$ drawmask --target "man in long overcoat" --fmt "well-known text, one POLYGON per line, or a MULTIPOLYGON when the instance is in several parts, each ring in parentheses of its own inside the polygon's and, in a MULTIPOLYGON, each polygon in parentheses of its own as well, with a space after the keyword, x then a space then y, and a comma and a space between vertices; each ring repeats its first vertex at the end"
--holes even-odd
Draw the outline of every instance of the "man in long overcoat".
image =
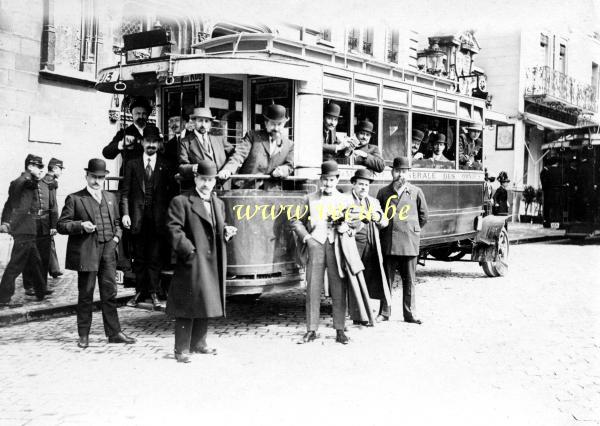
POLYGON ((122 235, 118 205, 115 195, 101 188, 107 173, 105 160, 100 159, 90 159, 86 170, 86 188, 67 196, 57 227, 59 233, 69 235, 66 256, 66 268, 78 272, 78 290, 77 321, 79 337, 78 346, 83 349, 89 347, 89 335, 92 319, 93 297, 96 280, 98 281, 104 327, 109 343, 134 343, 135 339, 129 337, 122 333, 117 311, 116 259, 117 247, 122 235))
MULTIPOLYGON (((225 205, 212 191, 216 182, 217 169, 214 163, 208 160, 200 160, 193 174, 195 189, 185 194, 177 196, 171 201, 167 214, 167 227, 171 245, 178 257, 167 300, 167 314, 176 318, 175 329, 175 356, 178 362, 190 362, 189 353, 216 354, 216 349, 208 347, 206 342, 208 319, 225 316, 226 243, 235 234, 236 228, 225 224, 225 205)), ((188 177, 184 171, 183 178, 188 177)))
MULTIPOLYGON (((414 298, 414 285, 420 241, 421 229, 428 221, 428 210, 424 195, 421 189, 409 183, 407 179, 410 168, 408 157, 398 157, 393 160, 392 171, 393 182, 380 189, 376 197, 380 203, 389 222, 388 226, 380 232, 382 249, 390 291, 396 275, 396 271, 399 269, 403 290, 403 314, 405 322, 421 324, 420 320, 415 318, 413 311, 415 307, 414 298)), ((379 320, 388 320, 391 314, 391 308, 382 300, 379 320)))

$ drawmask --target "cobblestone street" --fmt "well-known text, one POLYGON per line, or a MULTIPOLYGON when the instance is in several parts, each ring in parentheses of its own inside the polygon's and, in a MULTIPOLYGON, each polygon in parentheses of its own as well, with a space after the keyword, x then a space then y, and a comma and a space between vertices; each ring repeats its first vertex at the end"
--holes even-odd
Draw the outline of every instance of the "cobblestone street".
POLYGON ((0 328, 0 425, 141 424, 165 424, 173 419, 220 424, 362 424, 541 425, 600 424, 600 292, 598 288, 600 246, 596 243, 577 244, 559 241, 511 247, 509 276, 488 279, 477 264, 432 262, 418 269, 417 307, 423 326, 403 323, 398 316, 401 294, 395 291, 396 317, 371 329, 347 324, 352 343, 346 347, 335 343, 328 302, 323 302, 321 336, 314 344, 296 345, 304 330, 304 298, 302 292, 266 296, 251 304, 229 303, 227 318, 210 322, 209 343, 219 349, 218 357, 197 355, 189 365, 174 362, 172 324, 163 313, 127 308, 119 310, 124 331, 139 340, 134 346, 108 345, 103 334, 101 314, 95 312, 90 349, 79 350, 74 316, 0 328))

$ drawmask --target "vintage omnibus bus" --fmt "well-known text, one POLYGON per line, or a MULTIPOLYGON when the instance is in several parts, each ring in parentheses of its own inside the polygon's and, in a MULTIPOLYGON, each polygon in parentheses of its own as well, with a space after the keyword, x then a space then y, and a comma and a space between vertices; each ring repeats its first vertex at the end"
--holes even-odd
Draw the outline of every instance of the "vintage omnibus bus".
MULTIPOLYGON (((176 117, 185 121, 195 105, 210 107, 217 120, 213 128, 235 143, 250 129, 260 129, 263 106, 272 102, 284 105, 289 112, 288 132, 295 145, 294 176, 272 189, 236 189, 235 179, 262 178, 266 176, 233 176, 231 188, 219 192, 228 207, 229 221, 240 229, 228 249, 227 293, 254 295, 303 285, 303 270, 296 255, 296 243, 284 214, 273 220, 264 220, 258 215, 251 219, 238 220, 232 211, 236 205, 280 205, 299 204, 304 196, 317 188, 322 157, 324 103, 334 101, 341 106, 342 111, 337 130, 339 136, 350 136, 358 119, 368 118, 375 126, 371 142, 378 145, 388 166, 394 157, 404 155, 411 157, 411 131, 419 128, 427 138, 436 133, 445 133, 448 142, 445 154, 451 161, 437 164, 426 158, 413 162, 412 181, 423 189, 430 209, 430 219, 422 234, 421 259, 457 260, 466 255, 480 263, 487 276, 500 276, 506 271, 508 251, 506 217, 485 216, 484 175, 481 160, 464 164, 458 161, 458 146, 466 127, 484 123, 485 105, 483 100, 458 94, 452 82, 415 71, 407 71, 391 64, 369 60, 320 46, 313 46, 281 38, 273 34, 239 34, 211 38, 195 46, 197 53, 120 65, 101 70, 96 89, 110 93, 144 94, 156 100, 156 121, 166 135, 168 118, 176 117)), ((349 180, 358 166, 341 164, 341 189, 349 190, 349 180)), ((391 180, 390 168, 386 167, 372 185, 372 195, 391 180)))
POLYGON ((579 238, 589 237, 600 234, 600 213, 599 204, 600 200, 598 186, 600 182, 600 126, 594 125, 559 131, 550 134, 549 141, 541 147, 545 151, 544 160, 544 166, 540 176, 544 194, 543 215, 546 226, 565 229, 566 237, 579 238))

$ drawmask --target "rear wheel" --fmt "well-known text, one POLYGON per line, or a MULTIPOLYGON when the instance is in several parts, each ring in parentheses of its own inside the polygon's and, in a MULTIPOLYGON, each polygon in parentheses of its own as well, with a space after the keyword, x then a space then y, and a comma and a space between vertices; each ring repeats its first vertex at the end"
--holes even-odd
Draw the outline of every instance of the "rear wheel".
POLYGON ((509 240, 506 228, 503 228, 499 236, 497 245, 498 251, 497 259, 494 261, 486 261, 480 263, 486 275, 490 277, 504 276, 507 272, 508 268, 509 240))

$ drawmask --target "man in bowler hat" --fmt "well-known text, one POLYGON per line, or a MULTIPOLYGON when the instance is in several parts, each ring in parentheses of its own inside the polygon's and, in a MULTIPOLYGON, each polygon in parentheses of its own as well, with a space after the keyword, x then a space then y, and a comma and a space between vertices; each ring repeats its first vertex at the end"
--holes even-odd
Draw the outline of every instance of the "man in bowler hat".
POLYGON ((207 335, 208 319, 224 316, 225 310, 226 244, 236 233, 238 229, 225 223, 226 216, 224 203, 212 192, 216 182, 217 169, 213 161, 207 160, 199 160, 195 171, 184 171, 184 178, 194 178, 195 189, 183 195, 176 196, 170 203, 167 214, 167 227, 171 246, 178 258, 171 283, 167 303, 167 314, 176 318, 175 327, 175 357, 178 362, 186 363, 190 362, 189 353, 216 354, 216 349, 208 347, 206 340, 207 335))
POLYGON ((0 232, 12 234, 14 241, 11 257, 0 282, 0 306, 8 306, 15 290, 15 279, 22 273, 26 282, 30 283, 34 294, 38 300, 43 300, 46 295, 52 293, 47 288, 48 266, 51 246, 50 239, 56 232, 56 225, 58 213, 55 192, 49 190, 47 186, 40 185, 44 167, 41 157, 30 154, 25 158, 25 171, 16 179, 9 184, 9 195, 3 209, 1 219, 0 232))
POLYGON ((215 119, 210 109, 206 107, 200 108, 195 108, 190 116, 195 125, 195 129, 187 134, 181 139, 179 149, 178 160, 180 172, 183 175, 189 176, 197 170, 197 165, 200 160, 208 160, 214 163, 218 171, 217 176, 219 179, 226 180, 237 171, 248 154, 248 152, 239 152, 247 148, 244 144, 240 149, 228 142, 226 137, 212 134, 210 134, 212 123, 215 119))
POLYGON ((128 302, 128 306, 135 306, 144 293, 149 293, 154 308, 160 308, 161 304, 158 299, 160 273, 162 264, 161 249, 161 243, 165 242, 166 232, 166 212, 170 201, 175 192, 175 183, 173 177, 173 168, 164 155, 159 152, 162 144, 162 138, 156 126, 145 126, 142 144, 144 151, 142 156, 131 160, 125 165, 123 183, 121 189, 120 210, 122 214, 122 223, 123 227, 130 230, 133 247, 133 269, 136 280, 136 295, 128 302))
POLYGON ((356 137, 359 143, 352 152, 355 165, 362 165, 373 172, 380 173, 385 169, 385 163, 377 146, 369 143, 371 138, 374 133, 373 129, 374 127, 373 123, 367 119, 360 121, 355 128, 356 137))
POLYGON ((288 138, 284 131, 288 119, 285 106, 274 104, 263 107, 264 130, 254 131, 249 131, 240 142, 239 150, 244 157, 244 161, 239 171, 240 174, 267 174, 275 178, 286 177, 293 173, 294 145, 288 138))
POLYGON ((320 308, 321 294, 324 284, 324 278, 326 272, 333 303, 333 325, 336 331, 336 343, 347 344, 349 340, 344 331, 347 302, 347 292, 346 283, 343 278, 341 260, 336 254, 336 245, 340 243, 338 233, 348 232, 348 225, 344 222, 338 225, 336 219, 345 214, 345 210, 352 207, 352 199, 346 194, 339 192, 336 188, 339 178, 338 165, 334 160, 323 162, 321 167, 320 190, 306 197, 304 206, 306 214, 302 217, 297 217, 292 220, 291 225, 298 239, 303 245, 303 251, 307 253, 306 278, 307 282, 306 299, 307 330, 300 343, 308 343, 314 341, 317 337, 316 333, 320 320, 320 308))
POLYGON ((330 102, 324 105, 323 132, 323 160, 325 161, 335 159, 344 159, 346 156, 346 149, 352 147, 348 139, 339 139, 336 134, 336 129, 339 119, 342 118, 340 105, 334 102, 330 102))
MULTIPOLYGON (((408 157, 398 157, 393 160, 392 171, 393 182, 378 191, 377 197, 390 224, 380 232, 382 249, 390 291, 396 277, 396 273, 399 269, 403 290, 403 311, 404 321, 411 323, 421 324, 421 320, 414 317, 415 302, 414 285, 419 250, 421 229, 427 223, 428 215, 428 210, 425 198, 421 189, 408 182, 410 167, 408 157)), ((392 310, 382 298, 379 317, 377 318, 381 321, 389 320, 392 310)))
POLYGON ((152 111, 150 104, 146 98, 142 97, 137 97, 132 100, 129 106, 133 121, 133 123, 125 128, 119 130, 108 145, 103 149, 102 154, 106 159, 115 159, 120 153, 122 158, 122 162, 121 171, 128 160, 140 156, 143 152, 141 141, 143 138, 143 131, 147 124, 149 115, 152 111))
POLYGON ((101 159, 90 159, 86 169, 86 188, 67 196, 58 224, 58 233, 69 235, 66 256, 66 268, 78 272, 78 302, 77 306, 78 346, 83 349, 89 347, 89 334, 91 326, 93 305, 93 297, 96 280, 98 280, 104 328, 109 343, 134 343, 136 339, 126 336, 121 330, 117 310, 116 259, 117 247, 122 235, 118 205, 115 195, 102 189, 105 178, 108 173, 105 161, 101 159))

